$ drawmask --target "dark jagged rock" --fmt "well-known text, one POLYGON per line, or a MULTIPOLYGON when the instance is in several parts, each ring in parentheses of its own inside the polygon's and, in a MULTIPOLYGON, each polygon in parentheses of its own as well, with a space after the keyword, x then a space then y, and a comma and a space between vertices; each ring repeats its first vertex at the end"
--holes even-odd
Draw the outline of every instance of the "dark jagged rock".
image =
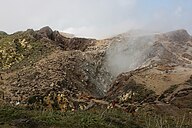
POLYGON ((41 38, 46 38, 50 40, 55 41, 53 42, 64 50, 79 50, 83 51, 89 46, 93 46, 96 41, 95 39, 91 39, 79 38, 68 38, 63 36, 57 31, 52 31, 52 29, 51 28, 47 26, 48 27, 44 27, 37 31, 38 35, 40 35, 41 38))
POLYGON ((37 31, 42 37, 45 37, 51 39, 52 37, 53 31, 49 26, 45 26, 47 27, 44 27, 37 31))
POLYGON ((79 38, 67 38, 62 36, 58 31, 54 31, 51 38, 53 40, 57 43, 58 43, 59 46, 65 50, 79 50, 83 51, 90 46, 94 45, 96 41, 95 39, 91 39, 79 38))

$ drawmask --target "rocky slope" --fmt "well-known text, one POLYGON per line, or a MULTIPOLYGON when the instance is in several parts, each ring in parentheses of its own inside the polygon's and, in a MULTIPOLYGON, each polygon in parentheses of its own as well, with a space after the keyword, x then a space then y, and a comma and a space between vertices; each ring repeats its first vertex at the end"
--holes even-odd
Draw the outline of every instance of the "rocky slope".
POLYGON ((113 82, 110 87, 111 87, 107 94, 107 100, 114 102, 117 104, 121 104, 121 107, 126 108, 130 108, 127 106, 138 106, 135 108, 140 108, 140 106, 144 106, 147 104, 154 107, 154 109, 158 110, 162 113, 176 114, 179 110, 181 113, 185 110, 191 109, 191 101, 190 103, 192 89, 191 84, 192 71, 191 64, 192 47, 191 46, 192 42, 191 37, 185 30, 178 30, 170 32, 161 34, 149 35, 141 35, 137 36, 129 34, 124 34, 114 38, 112 50, 109 47, 108 61, 109 69, 113 69, 112 70, 113 75, 117 76, 113 82), (120 69, 118 70, 113 67, 118 67, 119 65, 120 69), (111 52, 114 56, 112 60, 111 52), (119 61, 119 57, 121 57, 121 61, 119 61), (119 74, 119 72, 125 71, 119 74))
POLYGON ((186 30, 178 30, 170 32, 166 33, 154 34, 149 33, 149 34, 138 33, 131 32, 133 33, 125 33, 112 38, 110 43, 112 43, 110 47, 107 51, 106 60, 106 64, 109 70, 116 76, 121 73, 124 72, 129 71, 152 64, 157 63, 155 64, 160 64, 167 65, 165 64, 180 65, 185 65, 190 66, 192 61, 191 59, 192 47, 191 48, 192 41, 191 37, 187 32, 186 30))
MULTIPOLYGON (((105 52, 106 46, 100 42, 93 39, 75 38, 68 38, 61 35, 56 31, 52 31, 49 27, 45 27, 37 31, 32 30, 28 30, 24 32, 20 32, 10 35, 3 36, 1 40, 1 78, 0 82, 1 86, 1 97, 7 102, 14 104, 36 104, 36 102, 44 105, 45 107, 50 105, 52 101, 54 105, 57 104, 58 110, 62 108, 58 106, 60 102, 65 102, 65 100, 70 100, 75 99, 74 101, 81 97, 81 94, 84 97, 102 97, 105 95, 107 87, 111 81, 111 77, 109 73, 102 67, 102 61, 105 52), (60 98, 59 102, 57 100, 60 98)), ((73 105, 70 106, 73 108, 73 105)))
POLYGON ((191 84, 192 74, 192 39, 186 30, 180 30, 159 34, 125 33, 108 39, 102 40, 88 39, 65 36, 67 34, 61 34, 57 31, 53 31, 50 27, 45 27, 36 31, 30 29, 23 32, 19 32, 9 35, 4 32, 0 32, 0 95, 1 101, 15 105, 19 105, 39 109, 58 109, 64 111, 79 109, 89 109, 95 105, 104 106, 109 108, 118 107, 130 112, 135 111, 139 108, 149 105, 157 110, 161 110, 163 106, 168 106, 184 109, 192 109, 190 100, 192 88, 191 84))

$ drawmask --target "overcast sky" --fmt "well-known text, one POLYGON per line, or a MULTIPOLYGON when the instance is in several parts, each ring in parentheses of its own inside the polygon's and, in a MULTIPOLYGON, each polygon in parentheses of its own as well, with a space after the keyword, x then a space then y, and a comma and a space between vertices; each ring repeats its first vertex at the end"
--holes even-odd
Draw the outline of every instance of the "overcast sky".
POLYGON ((95 38, 102 38, 115 35, 124 32, 134 29, 141 29, 148 30, 156 32, 168 31, 183 28, 188 30, 188 32, 192 33, 192 0, 0 0, 0 30, 5 31, 11 33, 21 30, 25 30, 29 28, 38 29, 44 26, 50 26, 52 29, 66 32, 73 33, 78 36, 90 37, 95 38))

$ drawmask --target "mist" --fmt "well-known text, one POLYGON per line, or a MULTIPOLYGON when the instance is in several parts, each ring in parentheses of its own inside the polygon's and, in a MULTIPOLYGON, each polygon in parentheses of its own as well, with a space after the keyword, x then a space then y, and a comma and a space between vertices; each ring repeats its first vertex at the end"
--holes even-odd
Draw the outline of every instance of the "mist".
POLYGON ((13 33, 17 31, 26 30, 30 28, 37 30, 45 26, 50 26, 52 29, 74 34, 79 37, 85 37, 92 38, 101 39, 113 36, 130 30, 139 29, 149 30, 152 32, 162 32, 169 31, 177 29, 187 29, 191 34, 192 30, 192 16, 191 18, 192 7, 191 9, 192 1, 190 0, 160 0, 162 1, 156 0, 93 0, 59 0, 55 1, 49 0, 35 0, 31 1, 27 0, 7 0, 5 1, 1 1, 0 8, 0 13, 1 17, 0 24, 0 31, 4 31, 8 33, 13 33))
POLYGON ((142 64, 145 60, 146 59, 148 54, 150 51, 150 47, 153 45, 154 41, 154 35, 152 34, 150 34, 136 33, 138 32, 129 34, 125 35, 126 34, 122 35, 126 37, 119 39, 118 39, 113 43, 112 44, 107 51, 106 55, 106 59, 105 65, 108 71, 114 76, 116 76, 120 74, 121 73, 130 71, 135 69, 142 65, 142 64))

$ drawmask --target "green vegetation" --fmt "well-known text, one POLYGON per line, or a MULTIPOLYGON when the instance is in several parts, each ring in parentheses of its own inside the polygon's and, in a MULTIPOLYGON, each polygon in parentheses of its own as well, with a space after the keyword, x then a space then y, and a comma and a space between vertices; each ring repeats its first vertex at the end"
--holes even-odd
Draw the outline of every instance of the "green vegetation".
POLYGON ((7 34, 6 32, 2 31, 0 31, 0 39, 5 37, 7 34))
POLYGON ((13 68, 11 69, 16 69, 19 67, 29 65, 29 63, 31 64, 38 60, 39 58, 47 54, 51 50, 51 46, 49 46, 48 42, 41 40, 38 39, 36 34, 33 30, 29 30, 25 32, 18 32, 11 35, 6 35, 0 36, 3 38, 0 38, 0 68, 1 70, 8 69, 13 68), (19 62, 19 66, 18 64, 19 62))
POLYGON ((90 110, 86 111, 65 112, 55 111, 46 111, 28 110, 24 108, 5 106, 7 107, 1 107, 0 110, 0 128, 1 126, 9 128, 13 125, 18 127, 21 128, 39 127, 39 128, 43 127, 47 128, 52 127, 58 128, 63 127, 78 128, 76 127, 87 128, 96 128, 100 127, 105 128, 188 128, 192 126, 192 120, 184 115, 185 116, 181 116, 181 118, 171 117, 163 115, 159 115, 151 114, 144 112, 140 112, 140 114, 133 115, 126 112, 122 110, 116 109, 108 109, 94 108, 90 110))
POLYGON ((191 128, 192 126, 192 120, 189 118, 188 118, 184 115, 181 117, 180 118, 176 117, 170 117, 163 115, 159 116, 161 115, 156 115, 150 116, 152 115, 145 115, 147 116, 143 117, 145 122, 145 127, 148 128, 191 128))
POLYGON ((136 102, 140 103, 144 101, 147 102, 151 102, 155 101, 156 97, 157 97, 154 91, 147 89, 144 85, 138 84, 133 80, 132 80, 124 87, 123 91, 124 90, 128 92, 130 92, 130 91, 134 93, 136 93, 127 101, 130 102, 136 102))
POLYGON ((141 128, 140 126, 136 124, 130 114, 126 113, 122 112, 124 111, 113 109, 115 110, 99 109, 94 109, 87 111, 83 111, 67 112, 63 113, 59 111, 46 111, 28 110, 23 108, 7 107, 4 107, 0 108, 0 120, 1 124, 4 123, 3 125, 11 124, 15 122, 18 127, 28 128, 29 127, 52 127, 50 126, 59 127, 68 127, 73 128, 77 127, 84 128, 96 128, 100 127, 105 128, 112 128, 121 127, 128 128, 126 127, 137 128, 141 128), (25 119, 29 120, 28 121, 22 122, 21 121, 25 119), (32 122, 30 123, 25 123, 27 122, 32 122), (20 122, 18 121, 21 120, 20 122))

